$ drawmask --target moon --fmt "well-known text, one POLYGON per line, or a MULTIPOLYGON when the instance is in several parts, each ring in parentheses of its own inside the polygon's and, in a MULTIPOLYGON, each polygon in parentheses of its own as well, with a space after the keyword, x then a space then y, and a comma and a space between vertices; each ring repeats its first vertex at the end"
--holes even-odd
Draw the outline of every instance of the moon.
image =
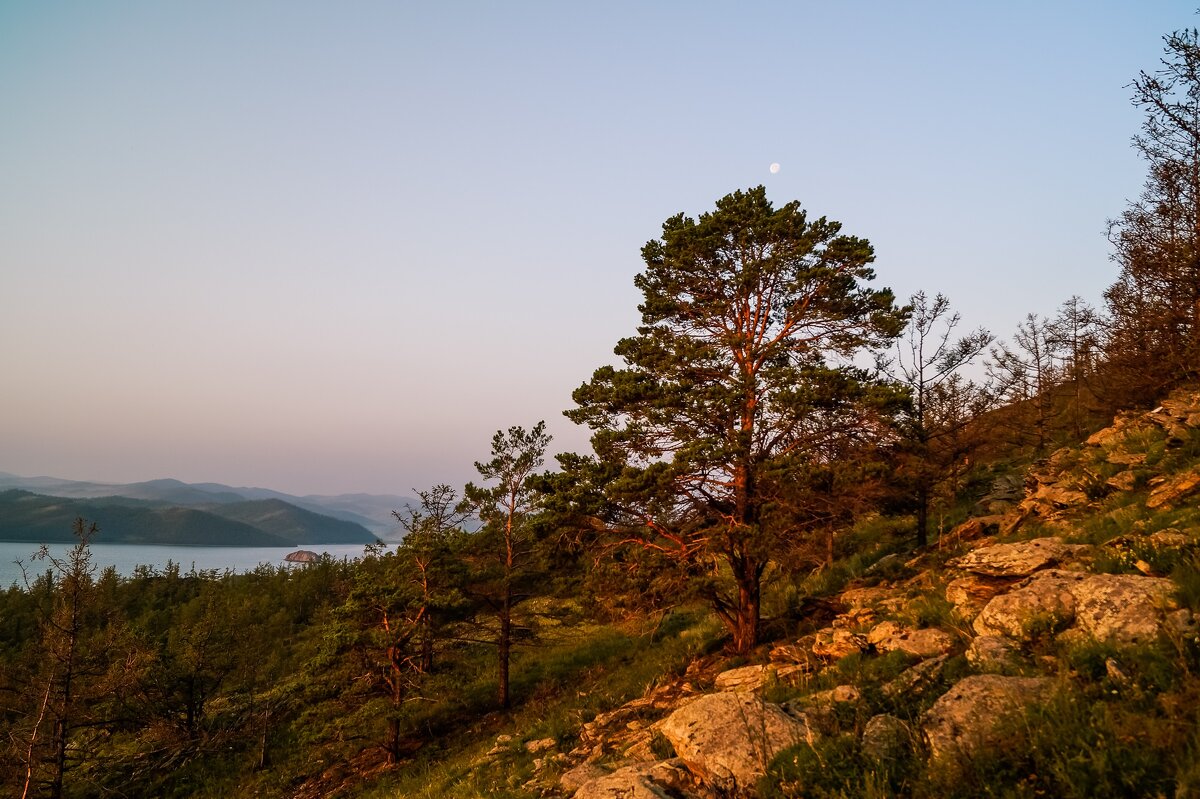
POLYGON ((771 174, 776 174, 780 171, 781 167, 778 162, 770 163, 769 170, 771 174))

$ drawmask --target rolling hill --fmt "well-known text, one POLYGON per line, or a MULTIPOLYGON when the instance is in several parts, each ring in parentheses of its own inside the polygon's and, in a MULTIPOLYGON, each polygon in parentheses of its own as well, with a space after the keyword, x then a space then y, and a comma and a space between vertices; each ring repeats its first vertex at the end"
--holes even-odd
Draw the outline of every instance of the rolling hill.
POLYGON ((100 527, 96 543, 124 543, 205 546, 290 546, 321 543, 370 543, 376 537, 360 525, 324 516, 275 500, 215 504, 206 508, 180 507, 161 501, 150 501, 118 496, 77 498, 47 496, 20 489, 0 490, 0 540, 51 543, 72 541, 72 523, 78 516, 94 522, 100 527))
POLYGON ((226 519, 247 524, 257 529, 298 544, 370 543, 376 538, 360 524, 320 514, 278 499, 266 499, 214 505, 207 508, 207 512, 226 519))
POLYGON ((296 496, 269 489, 253 487, 235 487, 218 483, 187 483, 174 479, 161 479, 125 484, 69 480, 47 476, 27 477, 0 471, 0 489, 22 489, 39 495, 83 499, 124 497, 175 506, 212 510, 215 505, 242 503, 251 500, 278 500, 313 513, 353 523, 384 539, 395 540, 401 536, 391 511, 418 504, 413 498, 396 495, 353 494, 296 496))

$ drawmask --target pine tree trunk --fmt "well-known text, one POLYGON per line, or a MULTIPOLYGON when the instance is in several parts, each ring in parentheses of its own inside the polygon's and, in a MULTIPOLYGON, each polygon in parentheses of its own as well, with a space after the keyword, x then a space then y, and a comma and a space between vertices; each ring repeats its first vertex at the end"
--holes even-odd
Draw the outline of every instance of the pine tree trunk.
POLYGON ((62 795, 66 761, 66 746, 68 731, 68 722, 64 717, 56 720, 54 738, 55 755, 54 762, 55 768, 54 775, 50 789, 50 799, 61 799, 62 795))
POLYGON ((738 604, 735 630, 733 630, 735 652, 741 655, 748 654, 758 643, 760 615, 761 591, 760 576, 757 564, 751 559, 747 559, 737 572, 738 592, 738 604))
POLYGON ((420 671, 425 674, 431 673, 433 665, 433 636, 432 623, 427 616, 423 621, 423 633, 421 643, 420 671))
POLYGON ((265 725, 260 740, 260 751, 256 770, 261 771, 267 769, 270 765, 270 760, 268 746, 269 726, 265 725))
POLYGON ((399 762, 400 754, 400 720, 394 716, 388 720, 388 737, 386 746, 388 763, 393 765, 399 762))
POLYGON ((404 693, 398 670, 393 676, 393 681, 391 686, 393 711, 388 720, 388 734, 386 746, 388 763, 395 764, 399 762, 400 756, 400 737, 401 739, 399 712, 403 702, 404 693))
POLYGON ((511 647, 511 611, 510 598, 505 595, 499 618, 500 626, 498 641, 498 701, 501 708, 506 710, 510 708, 509 671, 509 666, 511 647))
POLYGON ((917 547, 922 548, 928 546, 928 524, 930 493, 927 487, 923 485, 918 488, 917 497, 917 508, 916 529, 917 547))

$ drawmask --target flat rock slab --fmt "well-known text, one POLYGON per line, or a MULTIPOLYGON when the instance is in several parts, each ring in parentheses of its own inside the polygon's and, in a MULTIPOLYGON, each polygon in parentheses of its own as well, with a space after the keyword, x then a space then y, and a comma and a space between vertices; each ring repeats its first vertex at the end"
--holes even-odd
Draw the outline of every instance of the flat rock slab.
POLYGON ((1137 475, 1132 471, 1127 470, 1120 472, 1106 480, 1105 485, 1110 488, 1117 491, 1132 491, 1135 487, 1137 480, 1137 475))
MULTIPOLYGON (((972 540, 998 533, 1005 521, 1005 516, 998 514, 970 518, 953 528, 947 535, 948 539, 952 541, 963 541, 972 540)), ((1019 495, 1015 495, 1012 499, 1020 499, 1019 495)))
POLYGON ((719 673, 715 678, 714 685, 717 691, 758 691, 769 682, 786 680, 798 674, 807 673, 807 669, 800 665, 771 663, 769 664, 749 666, 732 669, 719 673))
POLYGON ((1058 538, 1050 537, 1021 542, 994 545, 980 548, 950 562, 951 565, 972 573, 995 577, 1023 577, 1055 564, 1069 556, 1074 549, 1058 538))
POLYGON ((1159 485, 1152 490, 1146 502, 1147 508, 1170 508, 1180 503, 1180 501, 1200 491, 1200 468, 1196 468, 1177 475, 1166 482, 1159 485))
POLYGON ((921 662, 905 670, 892 680, 882 686, 882 691, 885 696, 893 698, 904 696, 917 696, 925 693, 941 680, 948 656, 942 655, 921 662))
POLYGON ((1017 717, 1028 705, 1047 700, 1054 689, 1051 678, 1029 678, 994 675, 977 675, 963 679, 938 699, 922 718, 922 727, 928 740, 932 759, 937 759, 958 754, 967 754, 980 748, 1001 746, 1004 742, 998 733, 1004 721, 1017 717))
POLYGON ((753 691, 759 689, 766 681, 774 676, 775 670, 771 665, 753 665, 728 670, 720 673, 715 677, 714 684, 717 691, 741 690, 746 691, 753 691))
POLYGON ((815 656, 829 660, 835 660, 864 651, 868 645, 867 639, 860 635, 843 628, 826 628, 815 633, 811 649, 815 656))
POLYGON ((599 765, 592 763, 583 763, 564 772, 559 779, 559 786, 569 794, 573 795, 582 787, 609 775, 609 770, 599 765))
POLYGON ((590 780, 577 789, 574 795, 575 799, 670 799, 670 795, 650 778, 651 765, 647 764, 636 764, 621 768, 609 774, 590 780))
POLYGON ((734 792, 752 790, 758 779, 764 776, 767 765, 783 749, 813 738, 813 734, 805 720, 790 716, 777 706, 746 692, 721 692, 702 696, 682 706, 656 726, 673 746, 677 755, 694 772, 703 775, 706 781, 722 790, 734 792))
POLYGON ((931 658, 944 654, 953 648, 955 640, 950 634, 936 628, 926 628, 914 630, 892 621, 886 621, 873 628, 867 636, 868 641, 880 652, 902 651, 919 658, 931 658))
POLYGON ((973 620, 992 598, 1009 590, 1019 578, 1005 577, 994 577, 972 574, 952 580, 946 587, 945 597, 955 608, 955 612, 958 617, 967 621, 973 620))

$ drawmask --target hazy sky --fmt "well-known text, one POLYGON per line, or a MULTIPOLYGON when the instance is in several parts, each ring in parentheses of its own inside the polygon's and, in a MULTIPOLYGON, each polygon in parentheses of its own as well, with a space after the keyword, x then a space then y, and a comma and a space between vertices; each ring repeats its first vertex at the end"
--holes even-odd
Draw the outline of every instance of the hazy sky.
POLYGON ((1142 118, 1128 103, 1130 79, 1158 63, 1164 33, 1196 24, 1195 2, 1112 1, 699 3, 695 2, 52 2, 0 0, 0 471, 113 481, 173 477, 314 493, 395 492, 468 480, 497 428, 547 419, 559 449, 586 448, 586 435, 560 416, 572 393, 637 323, 639 249, 673 213, 699 214, 728 192, 764 183, 776 205, 794 199, 876 245, 878 281, 904 296, 918 289, 947 293, 969 326, 984 325, 1007 338, 1025 312, 1050 313, 1073 292, 1095 302, 1113 277, 1104 225, 1139 191, 1145 170, 1128 145, 1142 118))

